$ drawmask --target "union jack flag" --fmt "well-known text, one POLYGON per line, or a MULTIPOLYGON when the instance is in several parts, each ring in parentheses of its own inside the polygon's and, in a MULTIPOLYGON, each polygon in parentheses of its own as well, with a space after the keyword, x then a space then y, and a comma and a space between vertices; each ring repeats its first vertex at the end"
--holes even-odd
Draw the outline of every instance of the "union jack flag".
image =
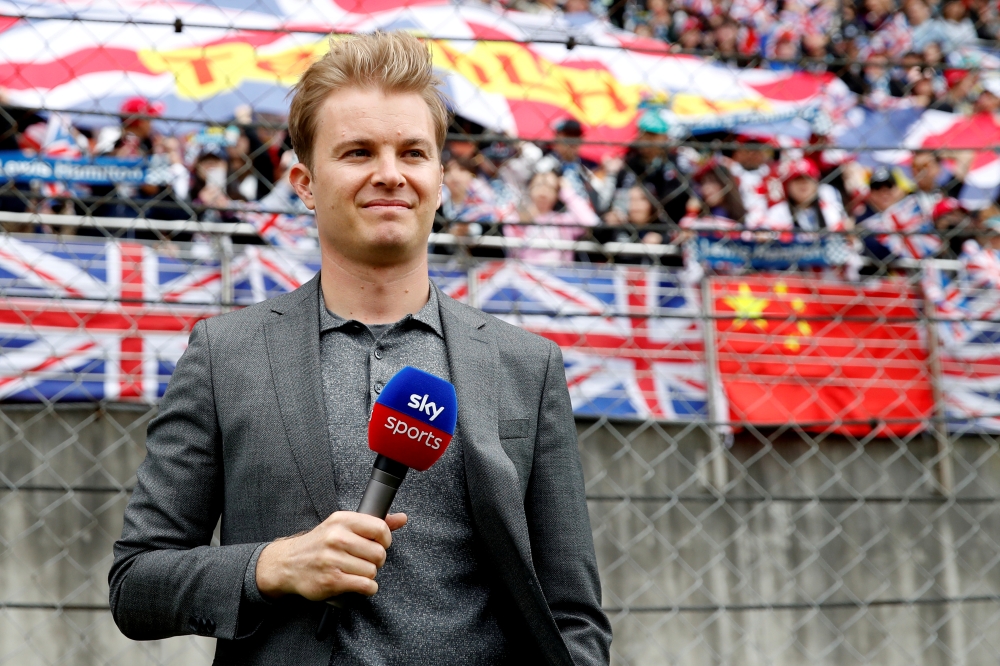
MULTIPOLYGON (((925 209, 918 195, 909 195, 879 215, 868 219, 863 224, 866 228, 884 235, 877 236, 877 240, 898 257, 917 259, 934 256, 941 248, 941 239, 932 233, 927 235, 914 232, 935 231, 930 211, 925 209), (902 232, 909 235, 901 235, 891 232, 902 232)), ((931 209, 941 199, 938 194, 929 205, 931 209)))
POLYGON ((0 287, 5 298, 0 299, 0 399, 33 401, 122 399, 154 400, 162 395, 177 360, 185 347, 189 331, 199 319, 217 313, 217 308, 189 304, 214 302, 212 284, 219 282, 218 267, 180 270, 178 261, 156 255, 150 247, 134 243, 100 242, 67 244, 54 241, 19 240, 6 235, 0 238, 0 287))
POLYGON ((935 266, 929 267, 924 273, 924 294, 933 303, 936 316, 942 320, 937 325, 939 340, 943 391, 950 428, 957 431, 975 431, 1000 432, 1000 251, 979 247, 975 241, 966 241, 960 260, 962 268, 953 275, 935 266))
MULTIPOLYGON (((26 401, 156 400, 162 395, 196 321, 222 311, 223 265, 207 247, 194 245, 179 253, 133 242, 107 241, 24 239, 0 236, 0 399, 26 401)), ((670 269, 641 267, 543 268, 503 260, 482 264, 471 271, 451 263, 432 263, 431 277, 446 294, 478 306, 552 340, 563 348, 571 397, 577 414, 648 417, 672 420, 705 419, 707 401, 698 293, 670 269)), ((319 255, 314 251, 248 245, 228 262, 234 306, 247 305, 297 289, 319 270, 319 255)))
POLYGON ((477 304, 486 311, 556 342, 562 349, 572 403, 576 414, 645 417, 672 420, 704 420, 707 416, 704 350, 697 290, 683 283, 679 273, 661 268, 633 267, 567 268, 540 268, 513 261, 498 261, 481 267, 475 275, 477 304))

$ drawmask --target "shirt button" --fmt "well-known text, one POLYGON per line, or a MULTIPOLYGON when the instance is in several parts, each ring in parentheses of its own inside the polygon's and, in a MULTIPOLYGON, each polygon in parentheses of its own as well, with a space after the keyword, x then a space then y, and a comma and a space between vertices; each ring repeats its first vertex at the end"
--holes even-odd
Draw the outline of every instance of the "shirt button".
POLYGON ((375 383, 373 388, 374 388, 375 393, 378 394, 380 393, 383 387, 383 383, 378 382, 376 383, 375 383))
POLYGON ((374 351, 374 357, 377 359, 381 360, 383 356, 382 352, 380 348, 376 348, 374 351))

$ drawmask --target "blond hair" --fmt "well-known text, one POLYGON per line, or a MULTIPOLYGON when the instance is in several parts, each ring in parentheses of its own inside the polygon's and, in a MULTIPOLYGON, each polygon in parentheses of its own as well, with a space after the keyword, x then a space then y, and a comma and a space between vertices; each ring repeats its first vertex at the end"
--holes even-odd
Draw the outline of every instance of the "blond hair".
POLYGON ((294 87, 288 125, 289 137, 298 159, 308 168, 312 168, 313 148, 318 120, 318 111, 330 94, 345 88, 354 87, 373 89, 388 93, 415 93, 420 95, 428 105, 433 122, 439 154, 444 145, 449 122, 449 115, 444 94, 440 89, 441 81, 433 72, 430 50, 415 37, 405 32, 377 32, 373 34, 331 37, 331 48, 321 59, 311 65, 294 87))

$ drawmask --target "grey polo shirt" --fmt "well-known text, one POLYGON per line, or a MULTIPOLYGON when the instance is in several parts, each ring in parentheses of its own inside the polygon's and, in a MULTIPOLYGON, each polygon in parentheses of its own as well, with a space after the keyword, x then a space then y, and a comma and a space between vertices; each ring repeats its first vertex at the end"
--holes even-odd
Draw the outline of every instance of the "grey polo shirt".
MULTIPOLYGON (((394 533, 386 563, 378 574, 379 592, 358 609, 338 613, 332 664, 487 664, 503 662, 504 637, 489 603, 489 586, 476 547, 468 501, 461 444, 454 439, 439 461, 428 472, 409 472, 393 503, 392 512, 406 512, 409 524, 394 533)), ((385 383, 407 364, 451 380, 436 287, 430 286, 428 303, 418 312, 390 325, 370 326, 340 318, 326 309, 320 289, 320 350, 323 390, 334 463, 337 497, 340 510, 356 510, 370 475, 375 455, 367 446, 367 425, 372 406, 385 383)))

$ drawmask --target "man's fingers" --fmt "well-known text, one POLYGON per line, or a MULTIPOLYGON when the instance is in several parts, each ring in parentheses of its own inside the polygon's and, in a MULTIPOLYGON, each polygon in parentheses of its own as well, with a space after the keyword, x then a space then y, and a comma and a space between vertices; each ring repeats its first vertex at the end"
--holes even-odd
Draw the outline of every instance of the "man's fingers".
POLYGON ((356 535, 350 535, 353 537, 344 540, 340 545, 343 551, 349 555, 366 561, 379 568, 384 564, 386 557, 386 549, 376 542, 356 535))
POLYGON ((383 548, 388 548, 391 543, 391 536, 390 531, 385 521, 375 517, 353 512, 337 512, 330 517, 338 516, 339 523, 357 535, 381 544, 383 548))
POLYGON ((378 585, 376 581, 365 577, 355 576, 345 576, 343 583, 343 593, 348 592, 356 592, 370 597, 377 593, 378 589, 378 585))
POLYGON ((390 531, 394 531, 402 527, 406 524, 408 519, 406 513, 397 513, 393 514, 389 514, 386 518, 385 521, 390 531))

